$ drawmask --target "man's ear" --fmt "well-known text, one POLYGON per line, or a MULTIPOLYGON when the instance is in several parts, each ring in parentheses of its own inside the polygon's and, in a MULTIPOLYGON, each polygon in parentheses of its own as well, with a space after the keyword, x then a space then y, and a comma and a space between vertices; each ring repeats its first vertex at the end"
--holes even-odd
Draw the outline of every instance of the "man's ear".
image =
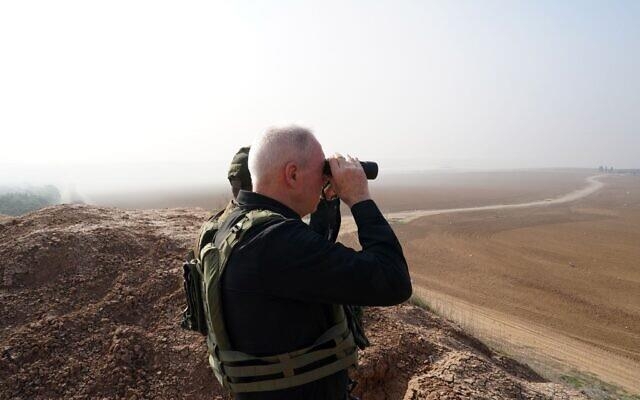
POLYGON ((285 181, 288 186, 293 187, 297 186, 298 180, 297 182, 298 172, 299 172, 296 164, 292 162, 288 162, 285 166, 285 181))

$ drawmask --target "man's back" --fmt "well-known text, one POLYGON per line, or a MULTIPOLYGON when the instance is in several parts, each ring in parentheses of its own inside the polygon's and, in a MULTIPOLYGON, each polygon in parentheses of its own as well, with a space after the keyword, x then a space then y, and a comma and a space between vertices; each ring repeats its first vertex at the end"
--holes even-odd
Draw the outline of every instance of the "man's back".
MULTIPOLYGON (((264 356, 289 352, 309 346, 322 334, 335 323, 333 311, 336 304, 388 305, 400 302, 410 295, 410 282, 399 242, 371 200, 354 207, 354 216, 360 227, 363 249, 369 246, 370 252, 356 252, 341 245, 331 243, 311 230, 292 209, 270 198, 254 193, 241 191, 238 198, 239 208, 229 216, 220 232, 225 232, 238 221, 244 211, 255 209, 270 209, 286 218, 274 221, 248 232, 232 253, 222 279, 222 303, 227 332, 233 349, 258 356, 264 356)), ((281 391, 236 394, 238 399, 345 399, 348 376, 345 370, 310 383, 281 391)), ((217 242, 225 235, 218 234, 217 242)))
MULTIPOLYGON (((211 364, 218 379, 234 392, 237 399, 346 399, 347 375, 345 369, 356 363, 356 345, 352 329, 358 330, 358 326, 346 320, 342 305, 395 305, 410 298, 411 286, 407 265, 397 238, 371 198, 365 173, 357 159, 337 155, 327 159, 319 142, 309 130, 295 126, 270 129, 252 144, 248 160, 253 192, 240 191, 237 199, 239 206, 224 223, 216 235, 216 248, 222 249, 222 240, 229 234, 226 246, 241 237, 230 254, 218 287, 212 287, 213 311, 222 308, 222 315, 215 312, 217 335, 209 335, 211 364), (301 217, 314 213, 318 208, 320 197, 337 198, 349 207, 356 223, 362 251, 357 251, 336 243, 317 233, 301 221, 301 217), (245 231, 243 226, 252 222, 251 216, 237 224, 242 215, 256 209, 267 209, 284 216, 279 220, 272 220, 245 231), (280 386, 291 389, 269 391, 280 386), (216 350, 217 337, 222 338, 216 350)), ((214 266, 211 277, 217 277, 214 266)))

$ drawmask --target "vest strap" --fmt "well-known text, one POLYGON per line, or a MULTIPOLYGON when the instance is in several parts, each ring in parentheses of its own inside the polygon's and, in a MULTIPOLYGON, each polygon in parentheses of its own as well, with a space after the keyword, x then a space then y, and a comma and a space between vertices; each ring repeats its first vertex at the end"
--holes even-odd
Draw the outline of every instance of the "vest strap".
MULTIPOLYGON (((231 378, 256 377, 280 373, 287 374, 287 367, 291 372, 290 376, 295 374, 293 370, 327 358, 331 356, 335 356, 339 359, 345 357, 352 352, 355 348, 353 337, 350 333, 338 346, 327 349, 318 350, 289 359, 286 364, 282 362, 266 365, 224 366, 224 374, 231 378)), ((289 353, 278 357, 289 356, 289 353)))
POLYGON ((248 392, 265 391, 280 390, 305 384, 322 378, 347 368, 357 363, 357 353, 354 346, 353 352, 347 356, 319 368, 311 370, 301 374, 283 378, 246 383, 234 383, 227 380, 227 384, 233 392, 248 392))
MULTIPOLYGON (((344 332, 348 331, 348 324, 346 318, 343 318, 340 322, 334 325, 322 334, 312 345, 289 353, 293 357, 307 353, 313 348, 330 341, 340 338, 344 332)), ((259 357, 248 355, 247 353, 236 351, 224 350, 218 349, 218 357, 221 362, 244 362, 258 359, 265 362, 274 363, 279 361, 278 356, 269 356, 259 357)))

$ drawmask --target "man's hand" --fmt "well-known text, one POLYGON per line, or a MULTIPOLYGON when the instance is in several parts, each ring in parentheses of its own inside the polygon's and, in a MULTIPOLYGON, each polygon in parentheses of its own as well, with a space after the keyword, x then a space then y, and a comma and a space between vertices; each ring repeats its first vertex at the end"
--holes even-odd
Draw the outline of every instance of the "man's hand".
POLYGON ((358 159, 350 156, 344 157, 338 154, 328 159, 330 164, 332 177, 330 179, 331 186, 337 195, 350 207, 357 203, 371 198, 369 192, 367 179, 364 171, 358 159))

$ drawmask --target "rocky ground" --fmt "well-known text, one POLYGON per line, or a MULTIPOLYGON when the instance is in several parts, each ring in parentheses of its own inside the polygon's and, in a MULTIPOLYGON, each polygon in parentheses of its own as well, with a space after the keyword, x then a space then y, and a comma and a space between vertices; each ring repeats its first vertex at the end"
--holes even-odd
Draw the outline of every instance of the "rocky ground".
MULTIPOLYGON (((206 363, 206 349, 201 336, 181 330, 179 324, 183 303, 181 261, 208 212, 198 209, 126 210, 77 205, 65 205, 47 208, 18 218, 5 217, 0 222, 0 399, 96 398, 159 399, 182 398, 226 398, 206 363)), ((359 382, 355 393, 365 399, 582 399, 581 393, 544 380, 530 369, 494 352, 447 321, 416 306, 406 304, 389 308, 368 308, 365 315, 368 334, 373 345, 362 353, 360 367, 352 375, 359 382)))

